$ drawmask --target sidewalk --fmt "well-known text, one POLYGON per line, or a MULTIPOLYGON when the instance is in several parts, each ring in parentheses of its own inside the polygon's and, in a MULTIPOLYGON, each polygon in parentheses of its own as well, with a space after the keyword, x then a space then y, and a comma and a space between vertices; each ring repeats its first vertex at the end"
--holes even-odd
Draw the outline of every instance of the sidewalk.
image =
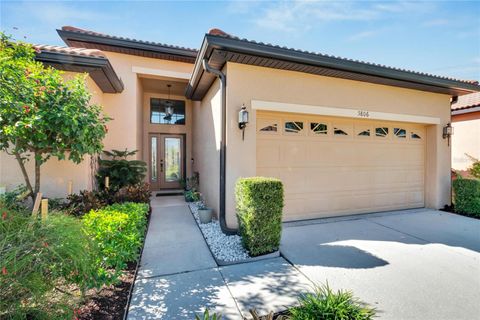
POLYGON ((282 258, 277 258, 223 267, 217 266, 189 209, 182 197, 159 197, 152 200, 152 215, 143 253, 129 308, 128 319, 194 319, 196 313, 200 314, 207 308, 212 312, 220 312, 223 320, 234 319, 243 319, 242 314, 246 316, 250 308, 255 308, 261 313, 266 313, 271 310, 280 310, 295 303, 299 293, 308 290, 311 283, 292 266, 282 258))

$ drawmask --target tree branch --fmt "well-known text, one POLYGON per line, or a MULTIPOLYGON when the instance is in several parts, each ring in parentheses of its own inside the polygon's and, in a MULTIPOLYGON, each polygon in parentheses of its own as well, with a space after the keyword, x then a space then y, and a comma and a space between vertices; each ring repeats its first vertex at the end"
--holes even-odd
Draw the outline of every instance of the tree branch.
POLYGON ((14 152, 15 157, 17 160, 21 169, 25 182, 32 198, 34 201, 34 193, 30 180, 28 176, 27 170, 26 170, 24 162, 22 158, 18 152, 14 152))

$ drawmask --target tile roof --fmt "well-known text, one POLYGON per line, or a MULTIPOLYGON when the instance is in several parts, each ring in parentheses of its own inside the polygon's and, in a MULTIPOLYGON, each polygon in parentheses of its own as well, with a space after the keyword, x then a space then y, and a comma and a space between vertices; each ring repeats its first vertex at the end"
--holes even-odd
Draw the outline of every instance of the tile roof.
POLYGON ((99 58, 106 58, 105 54, 102 51, 95 49, 78 48, 72 47, 67 47, 48 45, 33 45, 34 48, 41 51, 46 52, 59 53, 72 55, 79 56, 85 56, 99 58))
POLYGON ((253 44, 260 45, 273 48, 289 50, 289 51, 307 54, 316 55, 320 57, 326 57, 361 64, 393 70, 405 72, 413 74, 432 77, 440 79, 462 82, 468 84, 479 85, 478 81, 457 79, 452 77, 440 76, 427 73, 389 66, 360 60, 352 59, 347 58, 338 56, 330 55, 318 52, 303 50, 276 45, 269 43, 260 42, 243 38, 238 37, 225 32, 220 29, 212 28, 208 33, 209 35, 237 40, 243 42, 253 44))
POLYGON ((61 30, 90 35, 114 39, 131 41, 141 43, 160 46, 165 47, 184 50, 194 52, 198 52, 198 50, 196 49, 179 46, 171 45, 162 43, 139 40, 125 37, 114 36, 106 34, 88 30, 83 29, 71 26, 63 26, 61 30))
POLYGON ((480 92, 476 92, 478 93, 473 93, 461 96, 459 96, 456 102, 451 104, 451 107, 452 111, 455 111, 468 109, 480 106, 480 92))

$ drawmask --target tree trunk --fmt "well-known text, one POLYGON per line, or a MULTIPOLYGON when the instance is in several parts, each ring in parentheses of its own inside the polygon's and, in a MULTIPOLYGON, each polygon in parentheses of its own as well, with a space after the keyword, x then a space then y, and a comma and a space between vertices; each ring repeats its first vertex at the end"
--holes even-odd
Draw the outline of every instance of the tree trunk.
POLYGON ((29 189, 30 195, 29 195, 34 201, 35 194, 30 181, 27 171, 25 167, 25 164, 21 157, 19 153, 14 153, 15 157, 17 160, 21 169, 28 191, 29 189))
POLYGON ((35 153, 35 182, 34 193, 35 195, 39 192, 40 188, 40 172, 41 160, 40 160, 36 157, 40 157, 42 155, 36 152, 35 153))

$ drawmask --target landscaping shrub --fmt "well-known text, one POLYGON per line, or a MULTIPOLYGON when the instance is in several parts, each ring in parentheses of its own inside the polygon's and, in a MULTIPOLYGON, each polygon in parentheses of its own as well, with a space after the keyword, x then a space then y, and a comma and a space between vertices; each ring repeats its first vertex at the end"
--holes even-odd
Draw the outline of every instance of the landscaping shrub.
POLYGON ((72 194, 67 197, 66 212, 72 215, 77 216, 82 216, 92 210, 97 210, 102 208, 108 205, 110 196, 108 191, 93 191, 83 190, 78 194, 72 194))
POLYGON ((20 211, 25 211, 28 206, 26 202, 26 198, 28 195, 27 191, 28 191, 27 187, 23 185, 20 185, 15 188, 7 192, 0 196, 0 207, 6 208, 11 210, 20 211))
POLYGON ((122 204, 114 204, 99 210, 93 210, 86 214, 83 218, 85 232, 95 240, 102 255, 102 264, 106 268, 113 268, 116 270, 120 270, 126 267, 127 262, 134 261, 138 258, 139 250, 142 245, 147 223, 147 214, 149 206, 147 204, 133 203, 124 203, 122 204))
POLYGON ((138 183, 140 184, 126 186, 119 189, 113 196, 113 202, 116 203, 130 202, 141 203, 150 203, 150 199, 151 195, 150 186, 148 183, 138 183))
POLYGON ((455 211, 459 213, 477 216, 480 216, 480 180, 470 179, 457 179, 453 181, 455 211))
POLYGON ((113 150, 111 151, 103 151, 103 153, 111 159, 99 159, 99 168, 97 174, 97 181, 100 189, 105 189, 105 177, 109 176, 110 185, 110 189, 117 190, 128 185, 135 185, 141 183, 146 176, 147 168, 146 162, 137 160, 127 160, 128 156, 133 156, 138 151, 126 151, 113 150))
POLYGON ((320 287, 316 287, 313 293, 309 293, 302 296, 299 300, 299 306, 290 308, 288 320, 309 320, 313 319, 320 320, 338 320, 343 319, 348 320, 352 319, 359 320, 371 320, 375 315, 375 310, 369 307, 355 298, 351 292, 347 291, 341 291, 333 292, 328 285, 320 287))
POLYGON ((282 220, 282 213, 284 202, 283 184, 280 180, 272 178, 254 177, 238 179, 236 186, 236 196, 237 216, 239 224, 239 229, 243 244, 251 256, 256 256, 272 252, 278 250, 281 236, 282 220))
POLYGON ((78 219, 61 214, 50 214, 45 222, 16 212, 2 209, 0 225, 0 318, 37 319, 72 318, 72 297, 64 294, 64 290, 68 290, 72 285, 77 286, 83 293, 86 289, 102 285, 96 281, 97 267, 94 261, 97 257, 96 246, 82 231, 82 223, 78 219))

